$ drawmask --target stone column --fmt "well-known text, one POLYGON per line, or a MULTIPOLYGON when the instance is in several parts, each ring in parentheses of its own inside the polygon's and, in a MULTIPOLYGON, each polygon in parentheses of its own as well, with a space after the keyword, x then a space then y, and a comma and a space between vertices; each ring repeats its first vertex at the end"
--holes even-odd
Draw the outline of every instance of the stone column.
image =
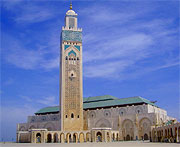
POLYGON ((179 137, 178 134, 179 136, 178 132, 179 134, 178 130, 178 126, 177 128, 177 133, 176 138, 176 142, 179 142, 179 137))
POLYGON ((16 135, 17 139, 16 137, 16 142, 19 143, 20 143, 19 140, 19 131, 16 135))

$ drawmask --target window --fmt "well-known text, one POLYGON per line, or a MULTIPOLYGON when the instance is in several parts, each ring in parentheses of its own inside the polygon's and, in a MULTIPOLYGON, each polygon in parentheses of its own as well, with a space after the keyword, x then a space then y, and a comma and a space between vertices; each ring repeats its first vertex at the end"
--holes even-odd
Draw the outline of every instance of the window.
POLYGON ((71 117, 72 118, 74 118, 74 114, 72 112, 71 117))
POLYGON ((68 57, 66 55, 66 60, 68 60, 68 57))
POLYGON ((71 75, 73 78, 73 73, 71 75))
POLYGON ((79 60, 79 57, 77 57, 77 60, 79 60))
POLYGON ((79 118, 79 115, 76 117, 79 118))
POLYGON ((67 114, 66 117, 67 119, 67 114))

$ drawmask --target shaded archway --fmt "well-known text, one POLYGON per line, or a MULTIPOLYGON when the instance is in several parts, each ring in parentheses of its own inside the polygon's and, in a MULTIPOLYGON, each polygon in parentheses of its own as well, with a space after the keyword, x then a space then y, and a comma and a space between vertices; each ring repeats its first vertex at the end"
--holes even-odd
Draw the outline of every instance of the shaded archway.
MULTIPOLYGON (((139 123, 140 129, 141 127, 140 133, 140 137, 141 135, 142 139, 146 140, 145 139, 145 137, 148 137, 148 139, 146 138, 148 140, 149 140, 149 136, 148 135, 151 130, 151 127, 152 123, 150 119, 146 117, 145 117, 141 119, 139 123)), ((159 134, 160 136, 160 133, 159 134)))
POLYGON ((119 141, 119 134, 117 133, 116 141, 119 141))
POLYGON ((77 135, 78 137, 77 133, 74 133, 73 136, 73 142, 76 143, 78 142, 78 138, 77 135))
POLYGON ((134 125, 132 121, 133 120, 127 119, 125 120, 124 120, 122 124, 123 130, 123 136, 126 141, 127 139, 127 136, 130 136, 128 137, 129 139, 127 140, 132 140, 131 139, 133 140, 134 134, 134 125))
POLYGON ((49 134, 47 136, 47 143, 51 143, 52 141, 52 136, 53 135, 49 134))
POLYGON ((36 135, 36 143, 41 143, 41 135, 42 134, 38 133, 36 135))
POLYGON ((54 135, 54 143, 57 143, 58 141, 58 134, 56 132, 54 135))
POLYGON ((113 132, 112 137, 113 142, 115 139, 115 134, 113 132))
POLYGON ((90 142, 91 140, 91 136, 89 135, 92 135, 88 132, 87 134, 86 132, 86 142, 90 142))
POLYGON ((145 132, 144 136, 144 140, 149 140, 149 138, 147 134, 145 132))
POLYGON ((110 136, 108 131, 107 134, 107 142, 110 142, 110 136))
POLYGON ((72 134, 68 133, 66 135, 66 142, 69 143, 73 140, 71 140, 71 135, 72 134))
POLYGON ((102 142, 102 133, 101 132, 97 132, 96 137, 96 141, 98 142, 102 142))
POLYGON ((130 141, 130 135, 127 135, 126 137, 126 141, 130 141))

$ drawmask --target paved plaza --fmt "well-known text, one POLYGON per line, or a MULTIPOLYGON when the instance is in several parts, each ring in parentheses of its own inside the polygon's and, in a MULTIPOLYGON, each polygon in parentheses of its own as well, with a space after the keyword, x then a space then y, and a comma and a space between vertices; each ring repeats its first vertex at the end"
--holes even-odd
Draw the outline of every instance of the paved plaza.
POLYGON ((103 143, 68 143, 70 144, 65 143, 59 144, 61 143, 50 143, 42 144, 44 143, 39 144, 27 143, 1 143, 0 146, 3 147, 180 147, 180 144, 174 143, 159 143, 145 142, 131 141, 129 142, 119 142, 103 143))

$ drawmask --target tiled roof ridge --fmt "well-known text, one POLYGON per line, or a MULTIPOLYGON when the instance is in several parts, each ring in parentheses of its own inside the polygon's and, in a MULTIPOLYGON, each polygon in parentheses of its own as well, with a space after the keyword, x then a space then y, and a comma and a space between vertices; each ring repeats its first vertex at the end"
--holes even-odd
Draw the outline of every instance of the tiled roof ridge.
POLYGON ((94 96, 84 97, 85 99, 97 97, 106 97, 117 98, 117 97, 110 95, 100 95, 98 96, 94 96))

